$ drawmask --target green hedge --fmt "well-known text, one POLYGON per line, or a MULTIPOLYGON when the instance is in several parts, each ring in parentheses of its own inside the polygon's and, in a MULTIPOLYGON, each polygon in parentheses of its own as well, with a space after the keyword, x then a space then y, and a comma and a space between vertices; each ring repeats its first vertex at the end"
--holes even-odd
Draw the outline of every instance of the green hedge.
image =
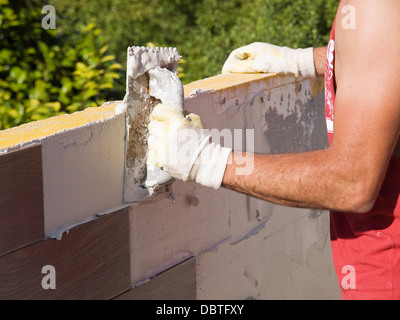
POLYGON ((339 0, 331 0, 196 0, 88 0, 84 2, 77 0, 50 0, 61 15, 76 16, 86 23, 93 21, 103 29, 111 51, 125 67, 126 61, 126 47, 133 45, 143 46, 151 42, 158 46, 177 47, 186 62, 183 66, 184 70, 183 84, 189 82, 218 74, 230 52, 237 47, 256 41, 266 42, 293 47, 293 48, 326 45, 339 0))
POLYGON ((289 46, 293 48, 326 45, 339 0, 197 0, 88 0, 84 1, 76 0, 0 0, 0 130, 29 121, 99 105, 108 100, 122 99, 125 92, 126 47, 134 45, 144 46, 150 43, 156 46, 177 47, 184 59, 180 67, 180 76, 183 84, 219 74, 223 64, 231 51, 238 47, 257 41, 289 46), (57 25, 55 30, 41 28, 41 21, 45 15, 40 11, 45 4, 53 5, 56 10, 57 25))
MULTIPOLYGON (((111 98, 116 80, 120 79, 124 72, 121 64, 117 63, 114 56, 110 54, 101 30, 93 24, 86 24, 78 22, 65 28, 61 19, 57 18, 57 29, 43 29, 41 20, 47 15, 42 13, 43 1, 16 1, 0 0, 0 35, 1 39, 0 56, 0 130, 28 122, 38 120, 65 113, 69 113, 89 107, 95 107, 100 105, 111 98)), ((118 96, 122 95, 119 90, 118 96)))

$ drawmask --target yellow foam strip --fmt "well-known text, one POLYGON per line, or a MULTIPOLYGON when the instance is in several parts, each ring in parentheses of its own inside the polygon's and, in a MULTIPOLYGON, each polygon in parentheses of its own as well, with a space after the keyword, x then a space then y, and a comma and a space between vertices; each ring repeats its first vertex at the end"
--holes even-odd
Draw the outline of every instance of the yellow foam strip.
POLYGON ((111 117, 115 114, 114 109, 119 102, 112 102, 96 108, 88 108, 82 111, 53 117, 46 119, 32 122, 8 129, 0 131, 0 150, 6 148, 12 147, 21 143, 25 143, 30 141, 39 139, 56 133, 65 130, 82 126, 88 123, 111 117))
POLYGON ((241 85, 249 84, 253 81, 255 81, 275 76, 275 74, 222 74, 217 76, 195 81, 184 86, 184 90, 185 96, 187 96, 196 89, 208 90, 212 90, 217 91, 236 86, 241 85))
MULTIPOLYGON (((109 102, 97 108, 89 108, 82 111, 64 115, 52 117, 47 119, 32 122, 8 129, 0 131, 0 149, 8 148, 42 138, 56 133, 62 131, 82 126, 88 123, 114 116, 114 109, 121 101, 109 102)), ((211 90, 216 91, 240 85, 250 85, 252 81, 255 81, 270 77, 273 75, 259 74, 225 74, 192 82, 184 86, 184 92, 187 97, 194 89, 211 90)))

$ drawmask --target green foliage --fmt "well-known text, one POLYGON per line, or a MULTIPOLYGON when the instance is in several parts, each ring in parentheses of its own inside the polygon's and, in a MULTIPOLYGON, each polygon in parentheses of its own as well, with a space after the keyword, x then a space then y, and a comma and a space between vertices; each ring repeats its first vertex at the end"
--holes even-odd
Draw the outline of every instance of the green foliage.
POLYGON ((41 23, 44 16, 41 11, 44 4, 41 0, 32 0, 16 1, 0 0, 0 30, 1 44, 0 53, 0 130, 24 123, 64 113, 69 113, 89 107, 96 107, 109 99, 116 80, 120 78, 123 73, 121 64, 117 63, 114 56, 108 53, 108 47, 101 36, 101 30, 92 24, 75 23, 72 27, 64 27, 62 22, 57 16, 57 26, 56 30, 48 29, 43 29, 41 23))
POLYGON ((45 3, 41 0, 0 0, 0 129, 66 112, 70 112, 101 104, 106 100, 121 100, 125 93, 126 56, 127 48, 134 45, 144 46, 151 42, 154 46, 177 47, 184 60, 180 65, 180 76, 183 84, 219 74, 223 64, 232 50, 255 41, 266 42, 294 48, 326 45, 339 0, 197 0, 85 0, 49 0, 45 3), (56 8, 57 22, 56 30, 46 30, 41 27, 42 14, 41 9, 47 3, 56 8))
POLYGON ((187 67, 189 76, 185 79, 191 81, 198 77, 202 78, 220 73, 223 64, 232 50, 256 41, 294 48, 323 46, 327 44, 335 13, 337 8, 332 3, 338 4, 337 0, 257 0, 253 1, 233 0, 229 1, 203 0, 203 4, 196 12, 196 29, 199 31, 194 34, 190 50, 183 48, 188 63, 187 67), (196 70, 196 74, 190 75, 192 70, 196 70))
MULTIPOLYGON (((94 22, 104 31, 104 35, 110 47, 110 50, 123 65, 125 68, 127 57, 126 55, 128 46, 145 46, 150 43, 157 47, 177 47, 180 53, 187 63, 183 62, 186 74, 189 55, 184 52, 184 47, 189 53, 191 44, 187 40, 193 38, 189 35, 196 32, 196 21, 195 13, 200 2, 191 0, 100 0, 86 0, 83 6, 81 1, 75 0, 50 0, 49 3, 53 5, 57 10, 57 14, 63 17, 77 17, 85 23, 89 23, 94 22)), ((182 78, 183 83, 186 78, 182 78)))
POLYGON ((186 61, 184 65, 185 74, 182 80, 183 84, 199 79, 219 74, 226 59, 232 50, 255 41, 268 42, 278 45, 285 45, 293 48, 326 45, 339 1, 335 0, 218 0, 111 0, 86 0, 83 6, 80 0, 53 0, 49 2, 56 7, 58 13, 70 16, 77 16, 86 23, 93 21, 102 28, 112 53, 126 66, 126 50, 128 46, 137 45, 142 46, 150 42, 158 46, 177 47, 180 53, 186 61))

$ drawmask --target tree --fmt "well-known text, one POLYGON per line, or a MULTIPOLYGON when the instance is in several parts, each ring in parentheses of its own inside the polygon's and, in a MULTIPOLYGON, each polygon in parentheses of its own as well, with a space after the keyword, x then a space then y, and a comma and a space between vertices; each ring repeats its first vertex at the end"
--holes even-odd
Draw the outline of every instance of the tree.
POLYGON ((49 0, 48 4, 55 6, 57 17, 57 30, 46 30, 41 27, 43 0, 0 0, 0 35, 2 42, 0 50, 0 129, 28 121, 35 120, 65 112, 71 112, 100 104, 107 100, 121 100, 125 93, 126 55, 128 46, 145 46, 151 43, 155 46, 177 47, 185 61, 181 78, 183 84, 220 74, 224 62, 232 50, 255 41, 266 42, 294 48, 326 45, 338 4, 338 0, 197 0, 101 0, 49 0))
POLYGON ((121 64, 117 63, 114 56, 109 54, 100 30, 93 24, 86 25, 78 23, 64 27, 63 22, 58 20, 56 29, 43 29, 42 20, 45 16, 42 12, 43 2, 39 0, 19 0, 10 2, 6 0, 0 0, 0 36, 2 40, 2 45, 0 49, 0 130, 24 123, 64 113, 69 113, 89 107, 95 107, 112 98, 115 81, 120 78, 123 73, 121 64))
POLYGON ((338 4, 338 0, 256 0, 252 1, 242 0, 146 0, 86 0, 84 6, 80 0, 51 0, 61 14, 77 16, 86 23, 94 22, 102 28, 111 52, 126 66, 126 47, 135 45, 144 46, 151 41, 157 46, 176 46, 185 60, 185 75, 182 80, 183 84, 220 73, 223 63, 233 49, 257 41, 268 42, 280 45, 286 45, 294 48, 325 45, 328 40, 331 27, 338 4))

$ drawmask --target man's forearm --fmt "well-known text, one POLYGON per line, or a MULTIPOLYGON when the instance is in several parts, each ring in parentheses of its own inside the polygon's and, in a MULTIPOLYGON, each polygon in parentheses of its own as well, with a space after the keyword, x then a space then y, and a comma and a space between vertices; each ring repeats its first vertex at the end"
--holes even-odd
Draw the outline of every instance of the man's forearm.
POLYGON ((314 62, 316 74, 318 76, 324 76, 325 71, 325 67, 326 53, 327 47, 317 47, 319 48, 314 48, 313 53, 314 51, 314 62))
POLYGON ((281 205, 302 208, 343 211, 356 211, 363 210, 357 199, 359 192, 358 186, 349 170, 342 162, 332 158, 332 152, 328 149, 296 154, 268 155, 254 154, 254 169, 250 175, 237 175, 238 170, 244 165, 237 164, 240 161, 235 161, 235 156, 242 159, 242 154, 232 153, 226 169, 222 184, 225 188, 246 194, 281 205))

